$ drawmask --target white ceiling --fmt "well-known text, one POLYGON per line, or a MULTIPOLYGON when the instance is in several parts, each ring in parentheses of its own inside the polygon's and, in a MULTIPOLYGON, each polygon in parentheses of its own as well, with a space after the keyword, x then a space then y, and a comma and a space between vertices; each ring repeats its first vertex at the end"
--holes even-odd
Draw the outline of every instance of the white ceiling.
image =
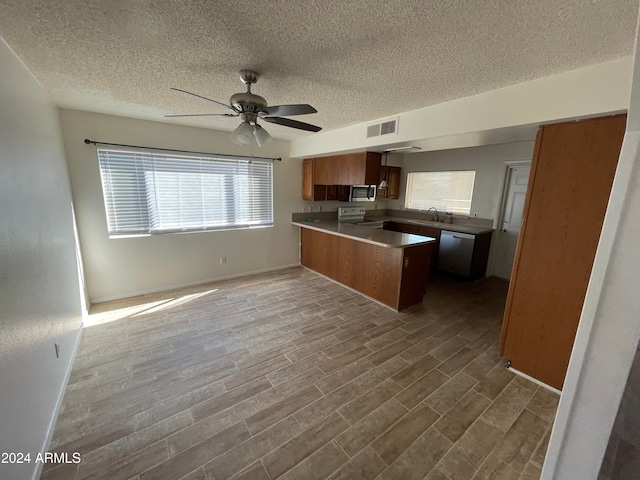
MULTIPOLYGON (((266 98, 269 104, 308 103, 319 109, 317 114, 295 118, 330 130, 411 110, 632 54, 638 0, 447 0, 427 2, 423 0, 251 0, 189 0, 167 1, 137 0, 0 0, 0 34, 32 71, 60 107, 226 130, 235 129, 239 119, 209 117, 204 119, 165 119, 164 114, 193 113, 225 113, 222 107, 168 89, 174 86, 227 103, 231 94, 245 90, 238 77, 238 70, 251 67, 262 75, 252 91, 266 98)), ((271 124, 266 127, 274 137, 291 139, 309 133, 271 124)))

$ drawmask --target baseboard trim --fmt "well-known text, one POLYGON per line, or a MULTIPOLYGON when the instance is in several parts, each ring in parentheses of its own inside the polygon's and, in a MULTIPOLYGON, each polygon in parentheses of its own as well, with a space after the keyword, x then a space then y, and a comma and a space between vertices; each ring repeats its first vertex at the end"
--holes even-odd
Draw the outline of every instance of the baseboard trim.
POLYGON ((561 395, 561 391, 534 378, 512 367, 508 367, 508 371, 509 370, 518 375, 526 379, 559 395, 561 395))
POLYGON ((105 297, 101 297, 94 299, 90 299, 91 305, 116 300, 120 300, 137 296, 150 294, 168 291, 176 289, 200 285, 218 281, 233 279, 281 270, 300 266, 300 263, 296 263, 275 267, 251 271, 199 280, 195 281, 169 285, 152 289, 142 290, 133 292, 129 292, 125 294, 105 297))
MULTIPOLYGON (((47 434, 43 443, 40 453, 46 453, 51 442, 57 420, 59 416, 64 396, 79 347, 84 327, 82 324, 78 332, 64 380, 57 399, 55 409, 48 428, 47 434)), ((44 464, 37 462, 32 480, 37 480, 40 478, 44 464)))

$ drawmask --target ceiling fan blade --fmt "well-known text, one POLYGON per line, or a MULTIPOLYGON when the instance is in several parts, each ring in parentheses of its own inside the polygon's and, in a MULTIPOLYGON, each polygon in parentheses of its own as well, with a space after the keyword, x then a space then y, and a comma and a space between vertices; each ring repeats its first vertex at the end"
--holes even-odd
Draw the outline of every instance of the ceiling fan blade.
POLYGON ((290 116, 308 114, 317 113, 317 110, 313 107, 307 104, 294 104, 290 105, 279 105, 261 108, 260 111, 265 113, 268 116, 290 116))
POLYGON ((237 112, 237 110, 233 107, 229 105, 223 103, 194 93, 183 90, 177 88, 171 87, 172 90, 188 94, 220 105, 235 112, 237 112))
POLYGON ((224 114, 184 114, 166 115, 163 117, 195 117, 214 116, 233 117, 237 117, 238 115, 239 114, 234 114, 226 113, 224 114))
POLYGON ((303 130, 307 131, 316 132, 320 131, 322 128, 314 125, 290 119, 279 117, 264 117, 263 120, 268 122, 277 124, 289 127, 303 130))

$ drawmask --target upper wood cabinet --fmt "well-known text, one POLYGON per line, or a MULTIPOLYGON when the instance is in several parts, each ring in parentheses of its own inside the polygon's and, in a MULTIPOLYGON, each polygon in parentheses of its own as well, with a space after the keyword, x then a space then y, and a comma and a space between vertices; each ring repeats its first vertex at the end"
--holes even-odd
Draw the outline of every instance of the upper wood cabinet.
POLYGON ((302 199, 309 201, 318 201, 327 200, 327 189, 326 185, 317 185, 314 179, 315 170, 314 163, 314 159, 304 159, 302 165, 302 199))
POLYGON ((625 130, 626 115, 618 115, 543 126, 538 132, 523 214, 524 220, 519 236, 503 322, 500 350, 501 355, 510 361, 512 367, 558 389, 562 388, 589 280, 625 130))
POLYGON ((302 163, 302 200, 314 201, 313 188, 313 159, 304 159, 302 163))
POLYGON ((380 198, 393 199, 398 199, 399 197, 400 188, 401 168, 392 166, 380 166, 380 183, 385 179, 388 183, 388 187, 383 189, 378 189, 376 197, 380 198))
POLYGON ((399 199, 400 189, 401 167, 388 167, 389 172, 388 179, 388 185, 389 183, 387 199, 399 199))
POLYGON ((379 181, 381 154, 374 152, 359 152, 350 154, 336 155, 317 158, 313 159, 313 183, 323 185, 377 185, 379 181))

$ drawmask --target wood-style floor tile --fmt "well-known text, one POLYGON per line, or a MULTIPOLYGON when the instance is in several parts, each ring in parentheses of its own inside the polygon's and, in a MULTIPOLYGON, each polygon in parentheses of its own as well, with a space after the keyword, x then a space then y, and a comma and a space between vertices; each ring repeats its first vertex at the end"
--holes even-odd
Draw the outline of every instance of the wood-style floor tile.
POLYGON ((533 394, 530 390, 525 389, 511 382, 498 396, 488 409, 483 413, 482 418, 492 424, 500 428, 503 432, 507 432, 530 400, 533 394))
POLYGON ((362 480, 374 480, 378 475, 386 466, 385 462, 378 457, 372 449, 367 448, 352 458, 340 469, 330 476, 328 480, 351 480, 355 479, 362 480))
POLYGON ((481 419, 473 424, 456 443, 444 458, 440 465, 441 470, 453 480, 458 480, 471 479, 476 472, 499 441, 503 438, 504 433, 496 427, 486 422, 481 419))
POLYGON ((452 443, 444 437, 435 429, 431 428, 424 433, 395 460, 381 475, 381 480, 394 480, 398 479, 407 480, 422 480, 438 463, 443 456, 451 447, 452 443))
POLYGON ((522 472, 527 464, 548 427, 550 423, 530 411, 525 409, 516 420, 509 430, 495 449, 494 454, 517 472, 522 472))
POLYGON ((345 451, 347 453, 352 456, 361 450, 394 424, 409 411, 394 399, 392 399, 387 402, 363 418, 343 433, 337 437, 338 442, 345 451))
POLYGON ((217 479, 224 480, 228 479, 245 468, 247 464, 252 463, 294 437, 301 432, 301 428, 293 418, 289 417, 260 432, 232 449, 221 455, 205 465, 205 470, 210 477, 217 479))
POLYGON ((477 383, 475 380, 463 373, 459 373, 445 383, 433 393, 427 397, 424 403, 437 412, 442 415, 446 413, 459 399, 463 398, 472 387, 477 383))
POLYGON ((281 480, 297 480, 301 479, 310 480, 324 480, 333 472, 346 463, 349 459, 336 443, 332 441, 317 450, 293 468, 278 478, 281 480))
POLYGON ((290 269, 136 297, 92 307, 91 319, 97 325, 84 330, 49 450, 83 453, 81 465, 46 465, 40 478, 47 480, 115 479, 120 480, 217 480, 370 479, 483 480, 505 478, 532 480, 539 476, 557 404, 556 396, 505 369, 497 348, 508 283, 491 277, 464 282, 433 272, 424 302, 399 314, 302 268, 290 269))
POLYGON ((466 394, 442 416, 435 426, 443 435, 453 442, 456 442, 466 431, 469 427, 485 410, 491 403, 489 400, 472 390, 466 394))
POLYGON ((377 454, 388 464, 390 464, 425 431, 438 419, 439 415, 428 407, 424 405, 421 405, 402 418, 388 430, 372 443, 372 447, 377 454))
POLYGON ((266 455, 262 460, 267 472, 271 478, 276 478, 295 466, 322 446, 328 443, 339 434, 348 428, 348 423, 337 413, 335 413, 324 419, 266 455))

